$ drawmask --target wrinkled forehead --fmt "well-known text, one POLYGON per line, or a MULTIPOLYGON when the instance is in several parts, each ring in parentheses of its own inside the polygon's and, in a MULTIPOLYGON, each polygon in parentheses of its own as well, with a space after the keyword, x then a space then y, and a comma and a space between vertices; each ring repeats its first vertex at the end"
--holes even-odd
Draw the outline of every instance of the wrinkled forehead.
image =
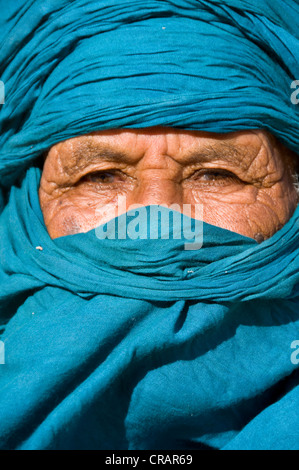
POLYGON ((162 156, 183 166, 196 165, 206 163, 211 165, 220 162, 237 167, 246 172, 253 170, 253 162, 258 160, 260 166, 264 166, 264 171, 271 171, 281 163, 291 167, 292 171, 296 171, 297 156, 282 145, 274 136, 263 130, 241 131, 232 133, 222 134, 182 130, 164 127, 154 127, 141 129, 115 129, 97 132, 69 139, 55 145, 47 152, 46 157, 56 169, 57 173, 62 169, 68 174, 74 174, 81 169, 100 162, 108 162, 112 164, 137 165, 141 160, 149 162, 153 165, 157 164, 162 156))
POLYGON ((279 146, 279 142, 270 134, 262 130, 242 131, 224 134, 181 130, 172 128, 157 127, 138 129, 113 129, 105 131, 99 131, 69 139, 63 142, 56 144, 53 148, 62 159, 64 154, 72 155, 77 164, 83 159, 91 159, 95 156, 107 159, 133 161, 140 159, 147 154, 158 155, 165 155, 178 161, 186 159, 209 159, 223 156, 241 159, 247 156, 257 154, 262 146, 270 150, 279 146))

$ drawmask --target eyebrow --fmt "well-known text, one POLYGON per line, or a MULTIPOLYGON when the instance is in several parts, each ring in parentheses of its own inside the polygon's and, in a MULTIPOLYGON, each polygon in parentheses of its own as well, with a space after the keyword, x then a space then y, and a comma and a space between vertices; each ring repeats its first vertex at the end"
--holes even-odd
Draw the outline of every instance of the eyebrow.
POLYGON ((117 163, 123 163, 133 159, 131 155, 131 157, 125 152, 117 150, 107 145, 98 143, 94 144, 83 145, 79 148, 74 151, 74 155, 76 159, 76 164, 79 165, 82 163, 88 163, 94 161, 96 158, 117 163))
POLYGON ((236 146, 227 142, 218 142, 214 144, 209 144, 203 148, 197 150, 193 150, 186 154, 186 159, 191 163, 196 163, 200 162, 207 163, 219 160, 223 160, 229 163, 242 163, 246 157, 254 157, 254 152, 251 148, 251 151, 247 148, 243 146, 236 146))
MULTIPOLYGON (((216 142, 218 143, 205 145, 203 148, 192 150, 186 153, 182 158, 182 160, 189 164, 203 163, 207 163, 219 160, 223 160, 229 163, 238 163, 242 165, 242 163, 246 157, 254 157, 254 152, 243 146, 236 146, 227 142, 216 142)), ((137 159, 128 153, 114 148, 106 144, 98 143, 89 143, 86 145, 82 145, 78 148, 74 150, 74 154, 76 161, 76 166, 81 167, 98 159, 100 159, 106 162, 132 164, 137 162, 137 159)))

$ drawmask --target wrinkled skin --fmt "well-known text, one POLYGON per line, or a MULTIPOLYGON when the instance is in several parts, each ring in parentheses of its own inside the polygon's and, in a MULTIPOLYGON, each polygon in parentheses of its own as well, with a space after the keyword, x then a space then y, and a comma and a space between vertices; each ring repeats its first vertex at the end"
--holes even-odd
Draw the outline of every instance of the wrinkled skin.
POLYGON ((108 210, 96 208, 110 204, 116 206, 119 196, 126 196, 127 208, 133 204, 145 205, 158 204, 170 205, 177 204, 183 211, 183 204, 203 204, 203 221, 255 239, 260 242, 270 237, 290 219, 298 203, 298 196, 294 186, 295 157, 268 133, 258 130, 225 134, 216 134, 186 131, 158 127, 136 130, 115 130, 99 132, 71 139, 53 146, 46 157, 39 192, 41 207, 49 234, 53 238, 91 230, 115 215, 108 210))

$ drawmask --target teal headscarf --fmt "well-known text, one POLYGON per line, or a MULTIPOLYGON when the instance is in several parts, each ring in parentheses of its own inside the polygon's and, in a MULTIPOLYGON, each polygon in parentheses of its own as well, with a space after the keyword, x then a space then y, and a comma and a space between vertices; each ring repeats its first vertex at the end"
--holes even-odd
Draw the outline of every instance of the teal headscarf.
POLYGON ((5 346, 5 364, 0 366, 0 449, 299 449, 298 425, 299 385, 298 362, 292 346, 299 337, 299 208, 282 230, 262 244, 229 231, 203 223, 203 247, 196 251, 184 251, 185 238, 164 240, 100 240, 94 231, 51 240, 45 227, 38 199, 40 155, 55 143, 90 131, 111 128, 137 128, 157 125, 214 132, 224 132, 256 128, 267 129, 294 151, 298 149, 299 131, 298 106, 291 103, 291 83, 299 77, 299 5, 293 0, 228 0, 224 1, 178 0, 133 1, 109 0, 18 0, 5 5, 1 21, 0 79, 5 83, 6 101, 0 109, 0 181, 6 205, 0 219, 0 314, 1 338, 5 346))
POLYGON ((229 132, 241 129, 264 128, 276 135, 288 146, 297 152, 299 129, 298 119, 299 107, 291 104, 292 82, 299 78, 299 34, 297 24, 299 6, 296 0, 155 0, 146 1, 102 0, 18 0, 11 2, 1 0, 0 79, 5 83, 6 103, 1 110, 0 133, 0 172, 1 184, 10 185, 13 179, 43 151, 59 141, 100 129, 148 127, 159 125, 215 132, 229 132))

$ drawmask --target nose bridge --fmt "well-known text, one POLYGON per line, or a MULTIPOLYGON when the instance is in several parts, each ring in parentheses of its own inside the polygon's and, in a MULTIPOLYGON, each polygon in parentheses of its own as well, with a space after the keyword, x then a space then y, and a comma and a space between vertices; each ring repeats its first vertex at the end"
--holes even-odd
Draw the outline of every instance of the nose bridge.
POLYGON ((137 167, 137 184, 131 196, 134 203, 145 206, 150 205, 165 205, 169 206, 173 204, 177 204, 182 205, 182 195, 181 186, 182 168, 181 164, 177 162, 175 158, 170 157, 167 152, 168 148, 168 140, 165 135, 161 135, 154 138, 137 167))
POLYGON ((173 204, 182 204, 182 194, 180 185, 176 178, 172 178, 171 175, 166 175, 163 170, 147 171, 139 181, 132 195, 135 203, 145 206, 150 205, 159 205, 163 204, 169 206, 173 204))

